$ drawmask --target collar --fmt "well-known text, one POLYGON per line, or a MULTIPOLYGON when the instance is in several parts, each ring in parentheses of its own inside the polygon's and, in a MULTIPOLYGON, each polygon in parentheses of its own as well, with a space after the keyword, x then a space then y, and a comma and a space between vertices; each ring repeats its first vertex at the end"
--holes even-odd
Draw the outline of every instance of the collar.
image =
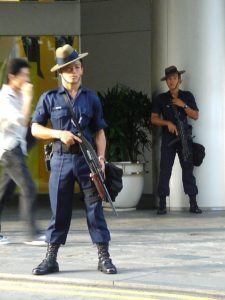
MULTIPOLYGON (((181 91, 180 89, 178 92, 178 97, 180 97, 183 93, 182 89, 181 91)), ((169 89, 167 93, 167 94, 169 98, 173 98, 172 97, 169 89)))
POLYGON ((20 92, 16 93, 8 84, 3 84, 1 91, 3 93, 15 98, 20 98, 22 97, 22 93, 20 92))
MULTIPOLYGON (((64 86, 62 85, 61 85, 58 90, 60 94, 62 94, 66 92, 67 92, 64 86)), ((78 93, 86 92, 87 90, 87 88, 81 85, 82 86, 80 86, 78 91, 80 92, 78 93)))

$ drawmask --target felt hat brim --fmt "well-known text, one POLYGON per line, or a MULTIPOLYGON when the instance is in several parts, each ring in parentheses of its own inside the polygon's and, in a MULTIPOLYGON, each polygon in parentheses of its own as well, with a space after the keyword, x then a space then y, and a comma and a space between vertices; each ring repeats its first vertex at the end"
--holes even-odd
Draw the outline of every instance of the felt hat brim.
POLYGON ((50 71, 53 72, 54 72, 74 62, 81 59, 89 54, 87 53, 82 53, 80 54, 79 54, 77 58, 70 61, 66 63, 61 65, 57 64, 56 65, 52 67, 50 71))
POLYGON ((182 71, 175 71, 168 74, 161 78, 161 81, 165 81, 168 77, 169 76, 173 74, 180 74, 180 75, 186 72, 185 70, 180 70, 182 71))

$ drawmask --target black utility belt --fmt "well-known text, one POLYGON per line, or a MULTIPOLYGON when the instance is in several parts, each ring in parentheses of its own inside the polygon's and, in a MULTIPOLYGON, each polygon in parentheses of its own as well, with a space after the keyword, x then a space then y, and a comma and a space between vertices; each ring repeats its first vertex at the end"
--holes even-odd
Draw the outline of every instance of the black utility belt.
POLYGON ((53 143, 53 152, 63 153, 80 154, 81 152, 80 147, 78 143, 76 143, 72 145, 68 145, 61 143, 53 143))

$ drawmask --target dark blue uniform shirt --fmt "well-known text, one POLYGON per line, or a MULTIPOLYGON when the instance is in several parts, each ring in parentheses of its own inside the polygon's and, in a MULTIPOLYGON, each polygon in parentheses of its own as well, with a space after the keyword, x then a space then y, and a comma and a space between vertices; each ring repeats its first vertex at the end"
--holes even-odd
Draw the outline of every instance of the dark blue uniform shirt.
MULTIPOLYGON (((165 93, 162 93, 155 98, 153 102, 152 113, 156 113, 160 116, 162 115, 163 119, 166 120, 173 122, 176 125, 177 122, 171 105, 172 103, 172 97, 169 91, 165 93)), ((193 95, 192 92, 179 90, 178 98, 179 98, 183 101, 191 108, 198 111, 198 108, 193 95)), ((184 109, 180 107, 178 107, 179 115, 180 119, 188 126, 187 117, 187 115, 184 109)), ((165 125, 163 128, 163 133, 169 133, 168 129, 165 125)))
MULTIPOLYGON (((66 130, 71 132, 76 133, 77 131, 71 121, 71 115, 68 107, 65 101, 63 94, 66 93, 69 95, 63 86, 59 87, 59 88, 47 91, 41 95, 32 119, 32 123, 38 123, 45 126, 50 118, 53 129, 60 130, 66 130)), ((70 98, 77 120, 81 127, 86 138, 91 142, 93 142, 93 135, 98 131, 106 127, 106 123, 103 118, 103 115, 101 103, 97 95, 92 91, 82 86, 78 91, 77 95, 74 99, 70 98)))

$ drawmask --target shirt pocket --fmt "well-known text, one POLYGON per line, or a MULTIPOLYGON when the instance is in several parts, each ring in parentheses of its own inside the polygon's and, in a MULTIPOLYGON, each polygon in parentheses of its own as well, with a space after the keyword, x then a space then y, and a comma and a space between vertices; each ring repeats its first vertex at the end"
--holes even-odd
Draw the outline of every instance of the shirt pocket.
POLYGON ((81 110, 79 119, 79 123, 82 129, 84 129, 88 127, 91 121, 92 117, 92 115, 90 111, 86 110, 81 110))
POLYGON ((68 108, 66 107, 53 107, 51 114, 51 119, 52 125, 54 129, 67 129, 69 122, 71 118, 71 115, 68 108))
POLYGON ((169 120, 173 119, 173 112, 171 104, 167 103, 169 104, 164 105, 164 106, 162 110, 163 116, 164 118, 169 120))

